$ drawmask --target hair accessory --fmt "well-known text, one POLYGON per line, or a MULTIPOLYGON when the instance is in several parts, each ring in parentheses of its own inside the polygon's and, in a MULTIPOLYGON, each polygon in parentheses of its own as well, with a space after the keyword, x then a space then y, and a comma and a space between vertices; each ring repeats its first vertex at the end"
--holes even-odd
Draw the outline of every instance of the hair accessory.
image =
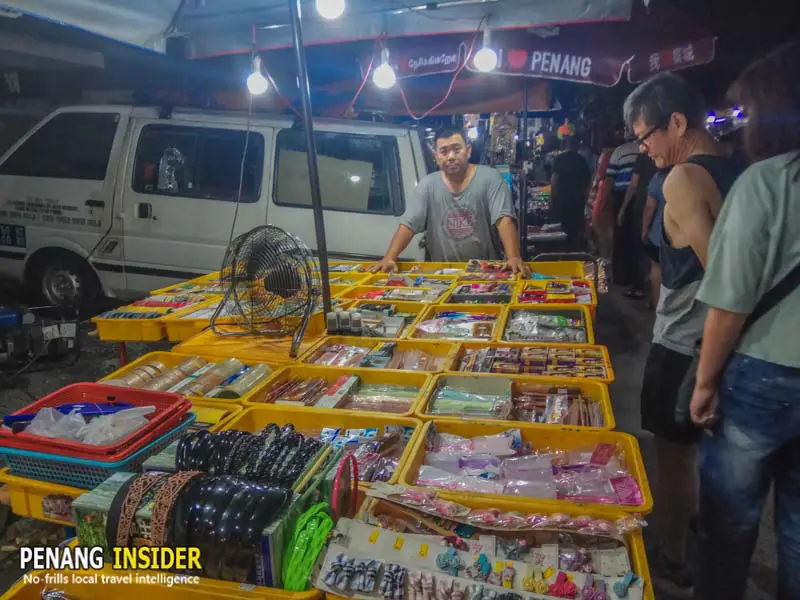
POLYGON ((550 595, 561 598, 574 598, 577 592, 577 587, 573 582, 569 581, 567 574, 563 571, 558 573, 555 583, 550 584, 548 592, 550 595))
POLYGON ((513 588, 513 581, 516 574, 516 570, 513 566, 513 562, 507 562, 502 570, 501 579, 503 588, 513 588))
POLYGON ((496 591, 489 589, 484 589, 483 598, 483 600, 497 600, 498 595, 496 591))
POLYGON ((628 588, 632 586, 639 578, 631 571, 629 571, 624 577, 622 581, 615 582, 613 586, 613 590, 616 595, 621 598, 627 597, 628 593, 628 588))
POLYGON ((329 568, 323 579, 325 584, 331 587, 336 587, 336 582, 344 566, 346 557, 343 553, 340 553, 333 562, 329 563, 329 568))
POLYGON ((444 544, 446 545, 462 551, 469 551, 469 545, 462 538, 457 535, 453 535, 444 537, 444 544))
POLYGON ((487 581, 492 570, 488 559, 485 554, 482 553, 477 556, 472 566, 467 569, 467 573, 469 577, 477 581, 487 582, 487 581))
POLYGON ((344 561, 340 573, 337 575, 336 580, 335 587, 343 591, 347 591, 349 588, 355 572, 355 566, 354 568, 355 559, 348 557, 344 561))
POLYGON ((403 600, 405 592, 405 585, 408 571, 406 568, 396 564, 397 569, 397 573, 394 587, 393 592, 392 600, 403 600))
POLYGON ((382 562, 378 560, 370 560, 367 564, 364 582, 364 586, 360 591, 367 593, 372 593, 375 588, 377 581, 378 574, 382 566, 382 562))
POLYGON ((421 576, 422 594, 422 600, 435 600, 434 595, 434 579, 432 574, 426 573, 423 572, 421 576))
POLYGON ((446 552, 439 554, 436 559, 437 567, 454 577, 458 575, 459 570, 464 567, 464 563, 460 558, 456 549, 454 548, 449 548, 446 552))
POLYGON ((487 582, 492 585, 500 586, 502 581, 502 573, 503 565, 498 560, 495 564, 492 570, 489 575, 487 582))
POLYGON ((352 583, 352 587, 354 591, 361 591, 365 586, 366 573, 367 565, 370 559, 359 559, 355 561, 354 568, 354 577, 352 583))
POLYGON ((596 592, 593 600, 608 600, 608 597, 606 593, 606 585, 604 581, 598 579, 597 584, 597 592, 596 592))
POLYGON ((450 593, 450 600, 464 600, 465 592, 464 588, 462 590, 461 584, 457 581, 453 580, 451 581, 452 587, 450 593))
POLYGON ((468 589, 468 600, 483 600, 484 586, 479 584, 472 584, 468 589))
POLYGON ((422 572, 409 572, 409 583, 408 587, 409 595, 409 600, 422 600, 422 572))

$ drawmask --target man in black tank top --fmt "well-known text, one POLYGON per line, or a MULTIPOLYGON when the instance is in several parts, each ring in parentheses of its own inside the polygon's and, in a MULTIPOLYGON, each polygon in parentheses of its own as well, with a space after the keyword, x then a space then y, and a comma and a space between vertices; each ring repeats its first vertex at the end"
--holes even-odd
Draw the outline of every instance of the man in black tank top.
POLYGON ((697 444, 701 430, 675 421, 675 408, 679 387, 690 366, 695 345, 702 335, 707 308, 694 298, 703 275, 711 233, 726 193, 745 166, 732 157, 730 147, 717 142, 705 128, 705 104, 701 94, 677 74, 665 73, 656 76, 639 86, 626 100, 624 109, 626 124, 634 131, 641 149, 653 159, 658 169, 671 168, 662 186, 665 202, 658 240, 662 282, 652 342, 646 363, 641 396, 642 427, 655 435, 657 476, 654 482, 656 518, 662 542, 659 554, 651 561, 655 585, 666 594, 691 596, 693 584, 686 562, 686 536, 690 519, 697 509, 697 444))

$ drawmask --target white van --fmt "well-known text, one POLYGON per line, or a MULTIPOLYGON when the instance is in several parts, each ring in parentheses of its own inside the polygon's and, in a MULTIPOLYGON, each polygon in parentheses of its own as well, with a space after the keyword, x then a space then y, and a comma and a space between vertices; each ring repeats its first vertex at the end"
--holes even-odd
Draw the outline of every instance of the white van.
MULTIPOLYGON (((316 249, 316 241, 307 172, 304 134, 289 117, 253 116, 247 137, 248 120, 245 114, 126 106, 81 106, 61 108, 48 116, 0 157, 0 274, 28 283, 44 303, 56 303, 77 297, 86 309, 102 296, 128 297, 219 269, 231 236, 246 138, 247 144, 242 190, 234 236, 267 222, 288 230, 316 249)), ((370 259, 382 257, 407 207, 415 186, 428 170, 419 134, 410 128, 356 121, 320 120, 314 124, 323 200, 328 251, 331 258, 370 259)), ((413 243, 402 257, 423 260, 422 244, 413 243)))

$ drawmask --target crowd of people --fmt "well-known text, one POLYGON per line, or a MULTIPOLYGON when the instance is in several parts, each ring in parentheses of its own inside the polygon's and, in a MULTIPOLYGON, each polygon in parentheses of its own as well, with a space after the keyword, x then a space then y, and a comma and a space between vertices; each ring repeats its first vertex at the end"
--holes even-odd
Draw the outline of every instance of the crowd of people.
POLYGON ((655 435, 656 472, 654 490, 662 545, 652 565, 654 576, 671 590, 703 599, 743 599, 762 512, 770 487, 774 486, 778 548, 778 599, 800 598, 800 341, 800 314, 796 309, 800 296, 800 44, 793 42, 755 63, 740 76, 730 92, 748 115, 743 137, 745 156, 733 144, 713 138, 705 126, 705 106, 701 94, 677 74, 661 74, 639 86, 625 101, 624 118, 637 140, 614 150, 607 167, 605 198, 615 210, 614 260, 626 259, 626 268, 614 267, 614 275, 636 268, 628 253, 640 231, 639 255, 648 255, 661 285, 651 293, 657 305, 653 336, 642 383, 641 406, 642 427, 655 435), (699 543, 696 565, 687 565, 687 534, 696 513, 699 543), (632 204, 643 206, 642 217, 629 215, 632 204))

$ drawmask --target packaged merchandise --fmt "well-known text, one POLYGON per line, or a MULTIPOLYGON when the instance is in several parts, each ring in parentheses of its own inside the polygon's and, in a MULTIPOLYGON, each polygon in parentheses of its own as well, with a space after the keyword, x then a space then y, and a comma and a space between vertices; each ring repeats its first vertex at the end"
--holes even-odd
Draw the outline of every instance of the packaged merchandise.
POLYGON ((416 318, 416 314, 401 311, 393 304, 375 302, 375 303, 362 302, 356 307, 351 308, 346 311, 339 309, 326 315, 326 325, 328 335, 337 335, 371 337, 394 338, 400 337, 404 332, 409 324, 416 318))
POLYGON ((461 312, 453 311, 451 312, 441 312, 431 319, 419 322, 416 326, 414 337, 436 339, 492 339, 498 316, 491 314, 461 312))
POLYGON ((573 317, 549 312, 537 312, 533 310, 511 310, 503 337, 504 340, 518 342, 523 341, 561 343, 573 343, 584 344, 588 342, 587 337, 586 326, 581 315, 573 317))
POLYGON ((576 280, 571 282, 563 281, 547 281, 544 286, 536 285, 534 287, 526 286, 520 294, 517 302, 521 304, 580 304, 591 305, 593 300, 591 285, 585 281, 576 280))
POLYGON ((341 408, 354 410, 400 414, 407 413, 415 401, 419 392, 419 388, 394 385, 384 385, 364 384, 358 376, 343 375, 332 384, 323 378, 303 379, 290 379, 270 387, 259 401, 267 403, 304 406, 316 406, 322 408, 341 408))
POLYGON ((605 356, 600 348, 560 347, 545 346, 509 347, 496 346, 483 348, 467 348, 458 364, 457 369, 463 372, 536 375, 541 376, 575 377, 595 379, 607 379, 609 375, 605 356))
POLYGON ((383 301, 432 303, 437 301, 447 290, 449 286, 432 286, 424 288, 418 287, 387 287, 383 289, 369 291, 358 293, 354 298, 362 300, 372 300, 383 301))
POLYGON ((384 342, 370 347, 344 344, 332 344, 321 348, 307 361, 312 364, 328 366, 395 369, 400 370, 429 371, 439 371, 444 363, 444 357, 433 355, 423 351, 414 349, 405 351, 398 350, 397 343, 391 342, 384 342))
POLYGON ((505 304, 511 302, 512 298, 512 289, 508 283, 472 283, 458 285, 453 292, 448 298, 446 302, 452 304, 505 304))
POLYGON ((587 447, 566 451, 555 448, 533 448, 521 441, 518 430, 510 430, 502 434, 472 438, 460 438, 451 434, 443 434, 431 429, 432 435, 427 439, 425 459, 416 476, 416 485, 456 491, 564 500, 575 502, 638 506, 644 504, 643 496, 636 480, 627 470, 614 445, 601 443, 587 447), (483 464, 493 464, 492 469, 475 471, 471 463, 477 457, 483 464))

